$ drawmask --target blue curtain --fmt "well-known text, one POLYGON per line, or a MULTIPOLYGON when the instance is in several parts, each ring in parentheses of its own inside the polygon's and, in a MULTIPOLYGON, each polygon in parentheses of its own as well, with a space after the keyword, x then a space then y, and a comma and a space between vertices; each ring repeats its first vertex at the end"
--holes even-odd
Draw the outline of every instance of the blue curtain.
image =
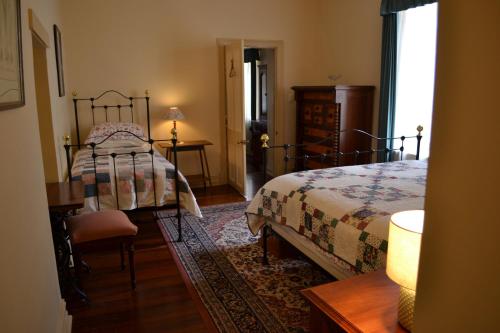
POLYGON ((437 2, 437 0, 382 0, 380 14, 383 16, 396 13, 402 11, 413 8, 437 2))
MULTIPOLYGON (((393 137, 394 126, 396 93, 397 47, 397 14, 390 14, 383 17, 381 71, 379 114, 379 124, 378 133, 379 137, 393 137)), ((392 141, 381 141, 377 149, 392 148, 392 141)), ((386 161, 386 154, 382 153, 379 156, 379 161, 386 161)))
MULTIPOLYGON (((397 16, 397 12, 436 2, 438 0, 382 0, 380 12, 383 17, 382 44, 381 67, 380 97, 379 110, 379 122, 378 133, 379 137, 393 137, 394 131, 396 92, 397 51, 398 47, 397 43, 398 39, 397 33, 398 27, 397 16)), ((392 141, 380 142, 378 149, 392 148, 392 141)), ((387 155, 382 153, 379 156, 379 161, 385 161, 387 155)))

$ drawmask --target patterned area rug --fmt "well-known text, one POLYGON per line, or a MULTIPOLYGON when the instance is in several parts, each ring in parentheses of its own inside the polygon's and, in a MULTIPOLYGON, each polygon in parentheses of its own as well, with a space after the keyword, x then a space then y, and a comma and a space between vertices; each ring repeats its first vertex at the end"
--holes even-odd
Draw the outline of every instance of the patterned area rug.
POLYGON ((267 267, 261 264, 262 250, 257 242, 257 238, 252 236, 248 229, 244 212, 248 203, 247 202, 205 207, 202 211, 204 218, 200 219, 187 213, 183 221, 183 231, 184 242, 171 242, 177 238, 176 224, 168 216, 168 212, 159 212, 160 224, 173 247, 193 285, 220 332, 308 332, 309 320, 309 306, 299 293, 301 289, 328 282, 333 280, 319 269, 310 264, 304 258, 292 259, 279 259, 269 256, 270 263, 267 267))

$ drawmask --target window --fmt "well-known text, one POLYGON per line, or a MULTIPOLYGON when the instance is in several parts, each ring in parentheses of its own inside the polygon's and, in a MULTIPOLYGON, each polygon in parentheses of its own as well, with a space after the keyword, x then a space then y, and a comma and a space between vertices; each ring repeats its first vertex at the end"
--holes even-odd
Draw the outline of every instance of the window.
MULTIPOLYGON (((408 135, 416 133, 416 126, 421 124, 424 128, 421 148, 421 158, 428 158, 429 150, 433 103, 435 68, 437 22, 437 3, 432 4, 403 11, 398 13, 398 48, 397 59, 396 92, 394 136, 408 135)), ((408 140, 405 144, 405 152, 411 154, 416 153, 416 140, 408 140)))

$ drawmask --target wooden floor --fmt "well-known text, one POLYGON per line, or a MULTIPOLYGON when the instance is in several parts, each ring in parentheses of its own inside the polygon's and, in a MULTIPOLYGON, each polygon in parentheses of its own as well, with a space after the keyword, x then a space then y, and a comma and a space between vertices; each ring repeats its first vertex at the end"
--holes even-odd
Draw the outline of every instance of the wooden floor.
MULTIPOLYGON (((128 270, 120 271, 119 251, 109 253, 89 254, 84 258, 92 268, 92 272, 84 277, 83 286, 91 300, 91 304, 87 305, 72 297, 68 303, 69 310, 73 317, 73 332, 208 332, 202 316, 188 290, 157 225, 150 212, 142 212, 133 218, 139 227, 139 231, 136 243, 136 265, 137 287, 135 291, 131 291, 128 270)), ((201 206, 241 201, 245 199, 229 186, 220 186, 194 192, 199 204, 201 206)))

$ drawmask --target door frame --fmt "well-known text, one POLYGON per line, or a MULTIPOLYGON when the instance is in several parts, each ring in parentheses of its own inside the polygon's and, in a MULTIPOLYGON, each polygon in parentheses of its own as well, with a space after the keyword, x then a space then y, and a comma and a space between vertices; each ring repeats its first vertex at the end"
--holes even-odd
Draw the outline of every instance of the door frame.
MULTIPOLYGON (((279 40, 240 39, 236 38, 217 38, 216 41, 219 52, 219 76, 221 79, 219 92, 221 92, 220 100, 221 122, 223 130, 221 144, 222 142, 223 162, 224 168, 223 172, 226 176, 227 183, 227 167, 228 163, 227 154, 227 140, 226 121, 227 117, 226 96, 226 83, 224 61, 224 47, 234 41, 239 40, 243 40, 244 47, 264 49, 274 49, 275 63, 276 70, 274 79, 275 83, 275 89, 274 100, 275 108, 273 118, 274 129, 273 133, 268 133, 271 143, 275 145, 284 143, 285 133, 285 119, 284 108, 286 104, 286 97, 284 83, 284 42, 279 40)), ((276 149, 273 155, 273 161, 272 176, 277 176, 283 168, 283 159, 276 149)))

